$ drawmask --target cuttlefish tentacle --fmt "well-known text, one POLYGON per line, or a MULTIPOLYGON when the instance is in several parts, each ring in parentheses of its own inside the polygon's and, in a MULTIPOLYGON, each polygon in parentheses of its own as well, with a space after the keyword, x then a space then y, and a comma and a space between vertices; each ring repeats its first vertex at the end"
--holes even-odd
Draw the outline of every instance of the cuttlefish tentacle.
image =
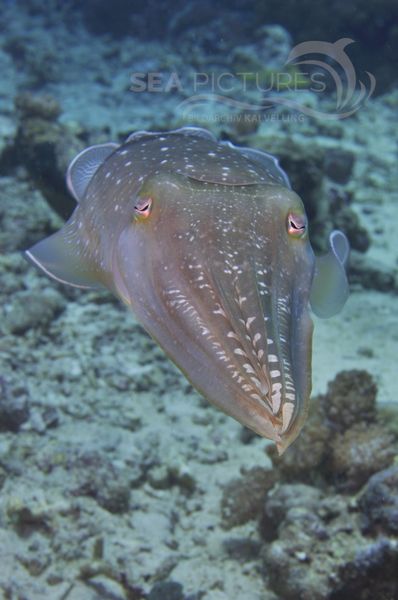
POLYGON ((81 287, 107 287, 130 307, 140 322, 187 377, 195 388, 219 408, 259 434, 274 441, 281 453, 295 440, 305 421, 311 389, 311 362, 312 322, 309 311, 309 302, 317 314, 324 316, 336 313, 346 301, 348 288, 344 268, 348 253, 348 244, 342 232, 332 232, 327 256, 315 257, 308 239, 307 223, 302 201, 291 189, 287 176, 272 155, 219 142, 208 131, 193 127, 167 132, 135 132, 123 145, 105 144, 86 149, 72 162, 67 175, 69 189, 79 203, 70 219, 60 231, 30 248, 25 255, 47 274, 59 281, 81 287))

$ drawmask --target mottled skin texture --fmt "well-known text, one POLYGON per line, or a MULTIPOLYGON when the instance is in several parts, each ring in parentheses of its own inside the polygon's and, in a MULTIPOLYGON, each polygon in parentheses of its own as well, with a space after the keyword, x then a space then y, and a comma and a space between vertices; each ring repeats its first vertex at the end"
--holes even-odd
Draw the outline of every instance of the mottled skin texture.
POLYGON ((29 258, 49 274, 76 285, 105 285, 129 305, 138 319, 187 377, 196 389, 215 405, 261 435, 275 441, 282 453, 298 435, 306 416, 311 388, 311 354, 312 322, 309 315, 309 296, 316 263, 305 227, 301 236, 289 235, 289 216, 305 224, 304 208, 300 198, 288 188, 272 162, 260 162, 232 147, 219 144, 209 136, 178 133, 135 138, 113 151, 94 174, 75 212, 62 231, 49 239, 51 251, 41 242, 28 253, 29 258))
POLYGON ((306 411, 310 388, 310 372, 312 324, 308 315, 308 292, 311 281, 313 256, 308 241, 287 239, 286 220, 289 209, 302 210, 301 202, 294 193, 275 185, 230 186, 201 183, 164 173, 148 181, 141 193, 154 198, 151 219, 136 223, 133 237, 128 229, 121 234, 117 250, 117 262, 122 275, 118 290, 145 327, 201 393, 220 408, 262 435, 274 440, 282 450, 297 434, 306 411), (283 436, 283 410, 287 403, 294 411, 291 426, 283 436))

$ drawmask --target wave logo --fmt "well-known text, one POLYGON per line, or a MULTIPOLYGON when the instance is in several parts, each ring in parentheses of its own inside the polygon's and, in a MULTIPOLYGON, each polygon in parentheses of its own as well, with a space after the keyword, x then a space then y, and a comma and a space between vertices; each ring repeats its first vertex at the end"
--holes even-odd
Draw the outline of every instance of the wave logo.
POLYGON ((243 101, 221 93, 223 90, 215 86, 209 93, 196 94, 180 103, 178 107, 186 113, 210 103, 227 106, 233 110, 263 112, 273 107, 280 106, 302 113, 308 116, 330 120, 339 120, 351 117, 373 95, 376 85, 376 80, 373 74, 367 71, 367 85, 358 79, 355 68, 345 48, 355 41, 349 38, 341 38, 335 42, 311 41, 300 43, 291 50, 284 66, 286 70, 277 73, 273 84, 267 88, 263 87, 253 73, 239 73, 233 76, 238 77, 242 84, 238 89, 240 95, 249 89, 247 82, 255 83, 254 89, 262 92, 263 100, 258 103, 243 101), (318 95, 322 94, 328 97, 327 107, 320 102, 317 107, 312 107, 301 101, 299 96, 303 89, 303 77, 307 78, 306 90, 318 95), (292 71, 301 76, 301 83, 297 86, 297 77, 291 78, 292 71), (291 77, 290 85, 286 85, 286 76, 291 77), (336 101, 330 109, 330 99, 336 101), (283 81, 283 86, 277 83, 283 81))

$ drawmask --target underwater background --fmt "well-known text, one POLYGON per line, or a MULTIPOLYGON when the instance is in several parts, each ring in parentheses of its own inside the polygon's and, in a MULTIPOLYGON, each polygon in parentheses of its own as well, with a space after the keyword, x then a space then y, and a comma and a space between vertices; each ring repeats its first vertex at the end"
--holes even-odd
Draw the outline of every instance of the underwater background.
POLYGON ((103 0, 1 1, 0 12, 0 597, 9 600, 146 600, 398 600, 398 409, 397 386, 398 328, 397 307, 398 277, 397 214, 398 188, 398 4, 390 0, 251 1, 209 2, 103 0), (300 436, 281 458, 272 445, 214 408, 198 394, 125 308, 106 291, 81 291, 51 281, 25 261, 20 252, 59 229, 76 205, 65 185, 66 168, 75 155, 89 145, 125 139, 134 130, 164 131, 188 125, 207 128, 220 139, 274 153, 306 205, 313 248, 321 253, 332 228, 344 230, 352 247, 348 269, 350 296, 341 314, 327 320, 314 318, 313 389, 309 417, 300 436))

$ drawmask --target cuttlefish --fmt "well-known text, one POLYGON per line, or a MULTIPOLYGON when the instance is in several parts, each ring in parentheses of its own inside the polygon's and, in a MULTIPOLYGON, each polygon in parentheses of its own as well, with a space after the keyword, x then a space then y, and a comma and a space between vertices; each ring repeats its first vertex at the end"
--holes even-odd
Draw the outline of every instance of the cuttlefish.
POLYGON ((262 151, 234 146, 229 142, 220 142, 203 128, 186 127, 166 133, 136 132, 120 145, 111 143, 93 146, 81 152, 69 165, 66 184, 78 203, 71 217, 61 230, 26 251, 26 257, 48 275, 60 282, 83 288, 106 287, 130 307, 138 320, 200 393, 220 409, 260 435, 274 441, 280 454, 296 439, 306 419, 311 388, 311 351, 313 326, 309 310, 322 317, 335 315, 347 300, 348 286, 344 268, 349 249, 345 235, 337 230, 330 233, 328 254, 316 258, 309 241, 307 219, 302 200, 291 188, 287 177, 275 157, 262 151))

